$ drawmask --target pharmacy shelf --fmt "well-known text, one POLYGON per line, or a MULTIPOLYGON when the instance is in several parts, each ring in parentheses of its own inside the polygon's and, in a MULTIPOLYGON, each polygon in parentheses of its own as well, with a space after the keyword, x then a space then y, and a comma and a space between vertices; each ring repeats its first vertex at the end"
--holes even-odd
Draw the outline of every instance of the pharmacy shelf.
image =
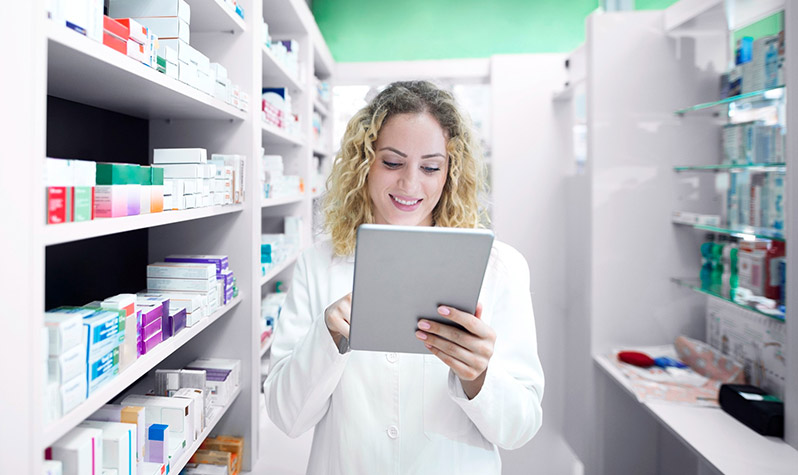
POLYGON ((298 195, 290 196, 274 198, 267 198, 262 200, 261 208, 265 208, 278 206, 300 202, 304 200, 305 196, 303 193, 298 195))
POLYGON ((270 49, 265 46, 262 47, 263 67, 262 82, 264 87, 287 87, 295 93, 302 93, 304 88, 295 77, 293 77, 283 65, 277 61, 270 49))
POLYGON ((767 228, 748 226, 726 227, 714 226, 695 224, 689 224, 673 221, 674 224, 688 226, 692 227, 699 230, 722 234, 732 235, 738 237, 754 237, 764 239, 779 241, 785 241, 786 239, 783 231, 767 228))
POLYGON ((126 369, 95 392, 76 408, 45 428, 42 438, 41 451, 48 447, 80 423, 147 373, 165 359, 240 303, 244 297, 241 292, 238 297, 234 298, 231 302, 191 327, 187 327, 176 335, 159 344, 150 352, 140 357, 126 369))
POLYGON ((261 287, 269 282, 282 272, 294 264, 298 258, 301 253, 298 252, 291 255, 268 271, 261 279, 260 283, 261 287))
POLYGON ((260 353, 260 357, 262 358, 269 350, 271 346, 274 339, 274 335, 273 334, 267 338, 263 343, 261 346, 260 353))
POLYGON ((753 103, 759 101, 763 101, 767 102, 781 99, 784 95, 784 90, 785 86, 782 85, 770 88, 751 92, 730 97, 716 101, 704 103, 696 105, 675 111, 675 115, 683 116, 689 113, 713 108, 738 102, 747 103, 753 103))
POLYGON ((228 404, 224 406, 211 406, 216 408, 216 412, 210 419, 206 421, 206 427, 199 436, 170 467, 169 474, 179 474, 199 448, 215 427, 219 423, 230 407, 234 404, 241 392, 241 388, 239 385, 233 393, 228 404))
POLYGON ((246 25, 243 19, 224 5, 223 0, 187 0, 191 10, 190 23, 190 28, 192 33, 204 33, 208 32, 213 33, 220 32, 243 33, 246 29, 246 25))
POLYGON ((125 232, 134 230, 154 227, 243 211, 244 204, 236 204, 192 209, 177 211, 170 211, 115 218, 100 218, 90 221, 49 225, 44 225, 44 245, 52 245, 125 232))
MULTIPOLYGON (((754 473, 766 473, 776 475, 795 473, 795 468, 798 464, 798 452, 780 438, 761 436, 732 417, 719 408, 701 407, 663 403, 640 403, 642 407, 700 458, 704 460, 722 473, 728 475, 746 475, 754 473)), ((594 355, 592 361, 636 401, 636 397, 626 377, 607 357, 594 355)))
POLYGON ((274 144, 298 146, 304 146, 304 141, 299 137, 295 137, 276 127, 265 122, 262 122, 263 140, 265 144, 274 144))
POLYGON ((315 100, 314 98, 313 104, 314 110, 318 112, 322 117, 327 117, 329 114, 329 109, 320 99, 316 98, 315 100))
POLYGON ((104 45, 79 34, 64 26, 47 21, 48 45, 48 94, 57 97, 145 119, 221 119, 246 120, 247 114, 219 100, 138 62, 104 45))
POLYGON ((783 314, 772 314, 752 306, 741 304, 721 294, 720 290, 717 285, 707 286, 702 284, 698 278, 671 278, 672 282, 697 292, 716 297, 728 302, 731 302, 739 307, 773 319, 781 322, 785 321, 783 314))
POLYGON ((678 166, 674 167, 675 172, 696 171, 730 172, 748 171, 755 172, 786 172, 786 163, 760 163, 758 164, 723 164, 699 166, 678 166))

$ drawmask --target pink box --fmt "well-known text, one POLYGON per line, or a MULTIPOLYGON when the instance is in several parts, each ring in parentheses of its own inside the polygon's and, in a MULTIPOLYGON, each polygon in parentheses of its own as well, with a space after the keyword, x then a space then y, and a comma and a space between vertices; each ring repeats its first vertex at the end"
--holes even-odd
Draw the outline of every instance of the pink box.
POLYGON ((122 217, 128 215, 127 189, 125 185, 97 185, 95 191, 95 217, 100 218, 122 217))

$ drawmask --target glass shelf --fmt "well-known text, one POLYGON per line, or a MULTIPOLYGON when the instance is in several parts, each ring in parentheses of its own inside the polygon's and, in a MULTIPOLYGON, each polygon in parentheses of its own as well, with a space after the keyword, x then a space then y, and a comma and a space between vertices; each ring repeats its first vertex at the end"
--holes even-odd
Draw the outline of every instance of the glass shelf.
POLYGON ((722 164, 699 166, 677 166, 673 169, 678 172, 687 171, 706 171, 723 172, 728 171, 733 172, 737 171, 770 172, 786 172, 786 163, 760 163, 758 164, 722 164))
POLYGON ((776 229, 748 226, 726 227, 697 224, 690 224, 674 221, 675 224, 690 226, 696 229, 711 232, 732 235, 738 237, 753 237, 778 241, 786 241, 784 232, 776 229))
POLYGON ((771 101, 781 99, 784 94, 783 90, 785 85, 775 87, 733 96, 713 102, 703 103, 675 111, 675 114, 682 116, 688 113, 743 101, 749 102, 754 102, 758 100, 767 101, 771 101))
POLYGON ((703 286, 698 278, 671 278, 671 281, 679 285, 690 289, 694 291, 719 298, 732 303, 742 308, 749 310, 758 314, 772 318, 779 321, 784 322, 784 316, 780 314, 773 314, 765 312, 755 307, 738 303, 732 299, 724 296, 720 292, 719 285, 703 286))

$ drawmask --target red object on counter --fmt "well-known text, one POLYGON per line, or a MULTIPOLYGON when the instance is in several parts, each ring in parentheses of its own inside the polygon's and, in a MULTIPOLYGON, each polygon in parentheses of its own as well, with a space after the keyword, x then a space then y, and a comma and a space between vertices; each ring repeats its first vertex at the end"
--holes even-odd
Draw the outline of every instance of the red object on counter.
POLYGON ((637 366, 647 368, 655 365, 654 360, 649 356, 644 353, 633 351, 623 351, 618 353, 618 359, 623 362, 637 366))
POLYGON ((786 247, 784 242, 780 241, 772 241, 770 247, 766 253, 765 264, 765 292, 765 297, 778 301, 780 300, 781 292, 780 282, 777 265, 773 265, 776 258, 785 256, 786 252, 786 247))

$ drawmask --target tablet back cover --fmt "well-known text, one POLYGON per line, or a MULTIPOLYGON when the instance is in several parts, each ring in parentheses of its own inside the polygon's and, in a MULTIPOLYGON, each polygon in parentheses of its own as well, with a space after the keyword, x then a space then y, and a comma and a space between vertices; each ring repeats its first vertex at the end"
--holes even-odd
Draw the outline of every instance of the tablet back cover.
POLYGON ((451 324, 452 322, 438 315, 437 310, 438 305, 446 305, 474 314, 493 242, 493 234, 491 230, 475 229, 380 225, 361 225, 358 230, 350 327, 350 348, 358 350, 428 354, 429 350, 414 336, 420 317, 451 324))

